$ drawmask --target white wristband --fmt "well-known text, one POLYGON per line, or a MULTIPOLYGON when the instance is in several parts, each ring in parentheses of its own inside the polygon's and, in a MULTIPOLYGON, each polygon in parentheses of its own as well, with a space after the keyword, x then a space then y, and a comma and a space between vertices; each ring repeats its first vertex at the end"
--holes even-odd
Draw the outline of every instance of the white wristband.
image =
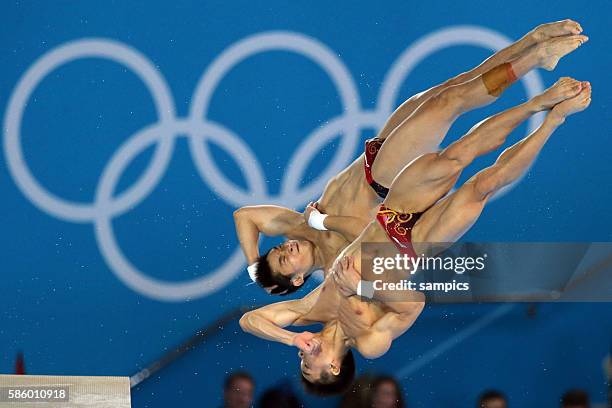
POLYGON ((329 215, 323 214, 319 211, 317 209, 313 209, 309 215, 308 221, 308 225, 315 229, 323 231, 327 230, 328 229, 324 226, 324 222, 325 218, 329 215))
POLYGON ((373 282, 360 280, 357 287, 357 291, 356 292, 358 296, 361 296, 370 299, 372 299, 374 295, 374 287, 373 282))
POLYGON ((258 266, 258 262, 256 262, 246 267, 250 278, 253 282, 256 282, 256 274, 258 266))

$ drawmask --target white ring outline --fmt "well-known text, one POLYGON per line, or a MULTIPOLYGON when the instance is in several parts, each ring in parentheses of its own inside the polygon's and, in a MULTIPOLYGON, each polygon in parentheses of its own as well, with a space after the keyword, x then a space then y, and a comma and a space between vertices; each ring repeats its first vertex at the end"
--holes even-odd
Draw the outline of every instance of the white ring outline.
MULTIPOLYGON (((199 80, 193 95, 190 116, 191 120, 205 115, 215 90, 225 75, 242 61, 256 54, 268 51, 289 51, 300 55, 314 62, 327 73, 336 87, 344 107, 344 114, 355 117, 360 111, 359 94, 350 72, 342 62, 328 47, 316 40, 301 34, 283 31, 272 31, 251 36, 239 41, 223 51, 209 67, 199 80)), ((286 199, 295 195, 296 185, 288 185, 289 178, 284 178, 280 197, 276 198, 264 193, 265 183, 262 177, 260 188, 249 196, 231 183, 224 180, 222 173, 217 169, 205 144, 196 142, 192 137, 190 141, 191 154, 201 176, 213 189, 217 194, 238 207, 249 202, 283 203, 287 204, 286 199), (232 195, 228 197, 225 192, 232 189, 232 195)), ((357 146, 359 134, 357 123, 349 121, 346 124, 346 131, 337 155, 319 179, 324 178, 324 182, 338 173, 351 158, 357 146)), ((288 161, 291 168, 295 156, 288 161)), ((255 167, 248 170, 258 172, 255 167)), ((294 184, 300 182, 291 180, 294 184)))
MULTIPOLYGON (((5 129, 4 146, 5 156, 11 175, 22 192, 34 204, 44 211, 66 221, 81 222, 92 221, 98 209, 93 205, 71 202, 58 197, 41 186, 32 174, 25 161, 21 144, 20 128, 24 111, 30 96, 43 78, 56 68, 74 60, 85 58, 103 58, 112 60, 129 68, 142 79, 152 95, 160 122, 172 121, 176 115, 171 93, 164 79, 146 57, 132 48, 113 40, 99 39, 82 39, 65 44, 54 49, 41 56, 22 76, 11 96, 4 119, 5 129)), ((156 149, 155 154, 142 179, 153 178, 152 170, 156 163, 170 160, 173 148, 173 139, 166 139, 156 149)), ((123 193, 121 197, 133 197, 147 188, 140 180, 123 193)))
MULTIPOLYGON (((228 260, 215 270, 192 280, 181 282, 171 282, 150 277, 143 273, 127 259, 118 245, 113 230, 111 212, 99 212, 96 217, 94 231, 101 252, 109 267, 124 284, 133 290, 150 298, 162 301, 182 301, 204 296, 215 291, 229 283, 242 268, 244 262, 240 247, 236 248, 228 260)), ((175 129, 169 129, 159 125, 146 128, 130 139, 122 146, 105 167, 96 191, 96 201, 103 207, 108 205, 112 202, 114 190, 125 168, 143 151, 156 142, 166 134, 193 136, 187 135, 187 131, 194 132, 194 123, 180 122, 175 122, 175 129)), ((199 133, 217 134, 224 131, 229 132, 211 123, 199 122, 199 133)), ((231 138, 238 138, 233 134, 231 138)))

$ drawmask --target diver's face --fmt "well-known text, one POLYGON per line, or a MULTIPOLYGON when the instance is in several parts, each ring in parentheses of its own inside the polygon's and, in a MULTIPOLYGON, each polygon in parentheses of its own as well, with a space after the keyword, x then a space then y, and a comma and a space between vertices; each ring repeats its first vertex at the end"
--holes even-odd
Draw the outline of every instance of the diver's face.
POLYGON ((303 283, 304 277, 307 276, 313 267, 314 261, 314 249, 311 242, 303 240, 289 240, 275 247, 268 254, 267 259, 270 265, 271 269, 275 272, 292 279, 294 285, 299 286, 303 283))
POLYGON ((301 359, 300 368, 303 376, 311 383, 320 381, 323 373, 327 373, 331 377, 338 375, 340 365, 341 357, 334 352, 330 344, 326 342, 320 337, 314 339, 318 344, 311 352, 299 351, 298 355, 301 359))

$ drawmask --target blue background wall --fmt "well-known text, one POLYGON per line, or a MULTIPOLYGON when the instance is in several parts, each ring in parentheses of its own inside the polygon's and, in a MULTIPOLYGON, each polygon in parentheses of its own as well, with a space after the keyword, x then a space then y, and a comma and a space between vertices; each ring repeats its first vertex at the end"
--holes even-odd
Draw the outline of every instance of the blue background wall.
MULTIPOLYGON (((570 17, 580 22, 592 40, 549 72, 537 73, 546 87, 565 74, 593 83, 593 103, 587 111, 569 119, 550 141, 528 176, 512 192, 491 204, 465 240, 486 241, 611 241, 612 221, 607 210, 610 199, 610 64, 609 3, 572 1, 523 3, 502 1, 440 2, 316 2, 301 6, 279 1, 257 2, 3 2, 0 29, 0 95, 5 143, 0 161, 0 228, 2 291, 0 298, 0 372, 11 373, 16 352, 23 349, 29 374, 130 375, 224 313, 238 306, 266 303, 272 300, 248 284, 237 248, 231 213, 242 202, 280 202, 300 208, 320 191, 301 197, 282 183, 294 181, 300 191, 328 167, 334 157, 357 157, 362 140, 374 133, 371 126, 348 138, 345 146, 335 138, 305 161, 303 178, 284 181, 299 146, 314 138, 313 131, 338 117, 345 109, 329 75, 310 59, 284 51, 258 53, 231 67, 214 88, 206 114, 189 115, 198 79, 228 47, 251 36, 280 29, 315 40, 344 66, 355 86, 356 95, 349 99, 359 112, 378 112, 379 93, 389 70, 404 51, 424 37, 453 26, 469 24, 515 40, 538 24, 570 17), (76 59, 47 73, 26 102, 20 134, 24 160, 37 182, 57 198, 83 205, 54 211, 46 197, 39 204, 9 169, 9 102, 25 72, 44 54, 70 42, 92 37, 121 42, 123 53, 139 53, 151 63, 150 75, 164 77, 176 113, 165 106, 159 135, 175 143, 173 151, 160 149, 158 159, 167 153, 168 164, 138 196, 130 196, 155 154, 153 144, 144 147, 119 175, 113 195, 124 199, 107 203, 98 189, 104 171, 120 149, 125 153, 139 131, 160 121, 150 91, 134 71, 105 58, 76 59), (209 153, 196 168, 184 132, 197 127, 187 117, 206 119, 222 127, 215 142, 206 144, 192 135, 209 153), (119 264, 103 234, 108 221, 125 258, 149 280, 118 279, 128 266, 119 264), (199 173, 217 168, 231 188, 221 193, 219 185, 199 173), (219 281, 196 281, 193 291, 178 284, 209 276, 216 270, 219 281), (243 147, 232 156, 222 144, 243 147)), ((612 307, 604 304, 540 304, 536 316, 528 317, 526 305, 429 306, 415 326, 381 360, 359 362, 360 371, 390 372, 400 376, 411 406, 470 406, 481 389, 495 386, 510 394, 513 407, 555 406, 558 396, 571 385, 588 389, 595 401, 604 402, 606 391, 602 365, 612 339, 612 307)), ((235 321, 210 341, 132 392, 135 407, 215 406, 220 403, 222 378, 230 371, 244 368, 258 374, 258 390, 287 378, 297 386, 297 351, 244 335, 235 321)), ((399 86, 394 104, 479 63, 491 53, 485 48, 465 45, 445 48, 423 58, 399 86)), ((525 86, 514 86, 496 104, 463 116, 452 129, 447 140, 453 140, 482 118, 526 99, 525 86)), ((493 155, 480 159, 466 172, 465 178, 495 159, 493 155)), ((526 134, 523 125, 510 139, 514 141, 526 134)))

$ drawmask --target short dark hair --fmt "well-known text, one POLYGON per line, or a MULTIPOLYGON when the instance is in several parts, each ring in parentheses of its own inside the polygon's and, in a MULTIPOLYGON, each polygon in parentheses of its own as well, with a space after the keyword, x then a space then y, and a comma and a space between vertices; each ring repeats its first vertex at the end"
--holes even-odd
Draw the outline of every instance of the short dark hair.
POLYGON ((224 390, 229 391, 232 386, 232 385, 236 380, 243 379, 248 381, 253 385, 255 385, 255 382, 253 378, 248 372, 244 371, 236 371, 227 376, 224 382, 224 390))
POLYGON ((502 401, 507 402, 507 398, 506 397, 502 392, 495 390, 487 390, 482 393, 479 398, 477 408, 486 408, 484 404, 488 401, 490 400, 499 399, 504 400, 502 401))
POLYGON ((322 396, 329 396, 342 394, 347 391, 352 384, 355 376, 355 363, 352 351, 349 349, 343 358, 341 365, 339 374, 335 376, 325 372, 321 376, 321 382, 309 382, 301 373, 301 380, 306 392, 313 395, 322 396))
POLYGON ((561 400, 561 407, 583 407, 588 408, 590 405, 590 399, 587 393, 583 390, 577 389, 567 391, 562 397, 561 400))
POLYGON ((260 398, 257 405, 260 408, 300 408, 304 406, 288 385, 283 385, 268 389, 260 398))
POLYGON ((270 252, 270 250, 259 257, 257 261, 256 282, 262 287, 266 289, 275 286, 278 286, 270 291, 271 294, 284 296, 296 292, 300 287, 304 285, 310 276, 311 275, 304 276, 304 282, 302 285, 298 286, 293 285, 290 278, 282 275, 282 274, 273 272, 267 258, 270 252))

